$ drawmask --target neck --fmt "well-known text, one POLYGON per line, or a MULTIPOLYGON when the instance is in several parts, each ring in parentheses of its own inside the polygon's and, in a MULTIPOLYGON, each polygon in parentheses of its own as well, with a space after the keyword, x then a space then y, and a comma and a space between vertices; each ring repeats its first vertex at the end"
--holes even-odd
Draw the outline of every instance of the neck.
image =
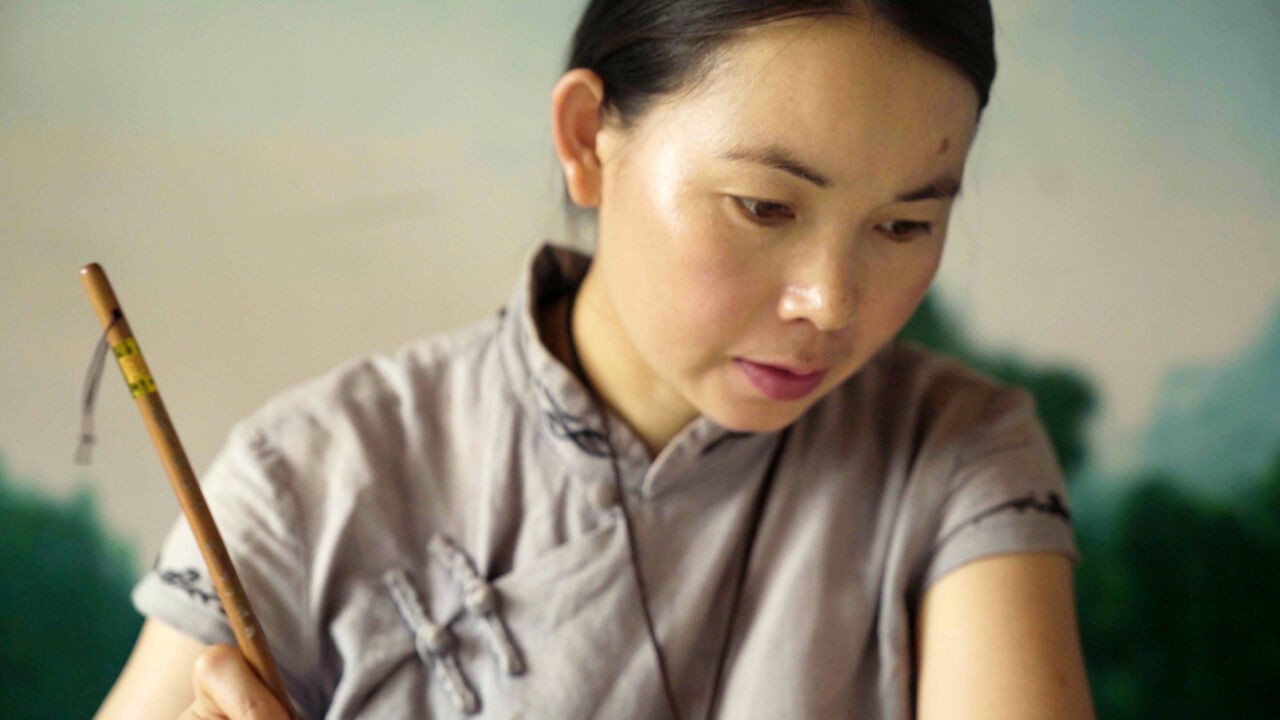
MULTIPOLYGON (((570 307, 567 299, 550 310, 555 319, 551 327, 564 328, 569 324, 586 382, 593 388, 607 408, 627 422, 640 438, 653 458, 697 415, 697 411, 660 379, 639 355, 618 320, 593 264, 584 280, 572 305, 572 318, 563 317, 570 307)), ((574 367, 568 338, 560 337, 548 343, 553 353, 568 367, 574 367)))

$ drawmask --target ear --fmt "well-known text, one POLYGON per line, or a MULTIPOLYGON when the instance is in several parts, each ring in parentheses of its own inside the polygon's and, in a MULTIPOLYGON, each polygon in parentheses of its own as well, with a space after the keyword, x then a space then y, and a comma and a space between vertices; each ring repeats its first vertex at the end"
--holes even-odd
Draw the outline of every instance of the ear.
POLYGON ((601 201, 602 165, 597 150, 597 135, 602 130, 604 90, 603 81, 595 72, 584 68, 576 68, 564 74, 553 88, 551 100, 551 124, 554 147, 564 174, 569 195, 576 204, 582 207, 597 207, 601 201))

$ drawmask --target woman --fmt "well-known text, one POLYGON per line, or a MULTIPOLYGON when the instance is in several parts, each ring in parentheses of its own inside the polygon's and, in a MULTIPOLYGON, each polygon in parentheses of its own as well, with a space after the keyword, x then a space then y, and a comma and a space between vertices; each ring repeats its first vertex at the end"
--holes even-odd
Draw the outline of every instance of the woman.
MULTIPOLYGON (((1091 718, 1074 614, 1071 575, 1074 547, 1062 480, 1028 396, 927 352, 891 342, 923 297, 938 268, 950 209, 996 68, 987 2, 749 2, 745 0, 597 0, 585 9, 565 72, 552 92, 553 141, 573 203, 598 213, 594 259, 552 245, 541 248, 502 314, 467 330, 410 345, 392 357, 360 360, 280 396, 236 430, 205 479, 206 490, 298 709, 309 717, 762 718, 1091 718)), ((188 529, 179 521, 134 600, 150 619, 100 717, 285 717, 234 649, 188 529)))

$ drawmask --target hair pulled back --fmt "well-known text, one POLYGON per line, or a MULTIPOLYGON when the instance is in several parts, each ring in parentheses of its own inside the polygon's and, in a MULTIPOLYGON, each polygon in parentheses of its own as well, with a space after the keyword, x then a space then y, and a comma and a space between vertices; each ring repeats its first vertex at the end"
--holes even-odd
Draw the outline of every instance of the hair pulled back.
POLYGON ((795 18, 830 16, 870 16, 886 23, 920 47, 953 64, 969 78, 977 92, 981 109, 987 104, 996 71, 992 11, 987 0, 590 0, 573 35, 566 69, 589 68, 602 78, 605 95, 604 106, 625 126, 630 126, 659 97, 699 82, 710 69, 714 53, 736 33, 764 23, 795 18))

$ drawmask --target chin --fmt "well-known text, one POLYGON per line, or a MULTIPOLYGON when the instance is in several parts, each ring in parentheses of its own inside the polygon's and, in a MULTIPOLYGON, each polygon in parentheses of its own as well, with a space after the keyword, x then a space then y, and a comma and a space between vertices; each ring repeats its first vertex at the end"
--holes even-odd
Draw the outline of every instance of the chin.
POLYGON ((712 411, 704 413, 722 426, 734 432, 753 433, 766 433, 780 430, 794 422, 809 408, 811 404, 771 403, 771 407, 721 407, 719 412, 712 411))

